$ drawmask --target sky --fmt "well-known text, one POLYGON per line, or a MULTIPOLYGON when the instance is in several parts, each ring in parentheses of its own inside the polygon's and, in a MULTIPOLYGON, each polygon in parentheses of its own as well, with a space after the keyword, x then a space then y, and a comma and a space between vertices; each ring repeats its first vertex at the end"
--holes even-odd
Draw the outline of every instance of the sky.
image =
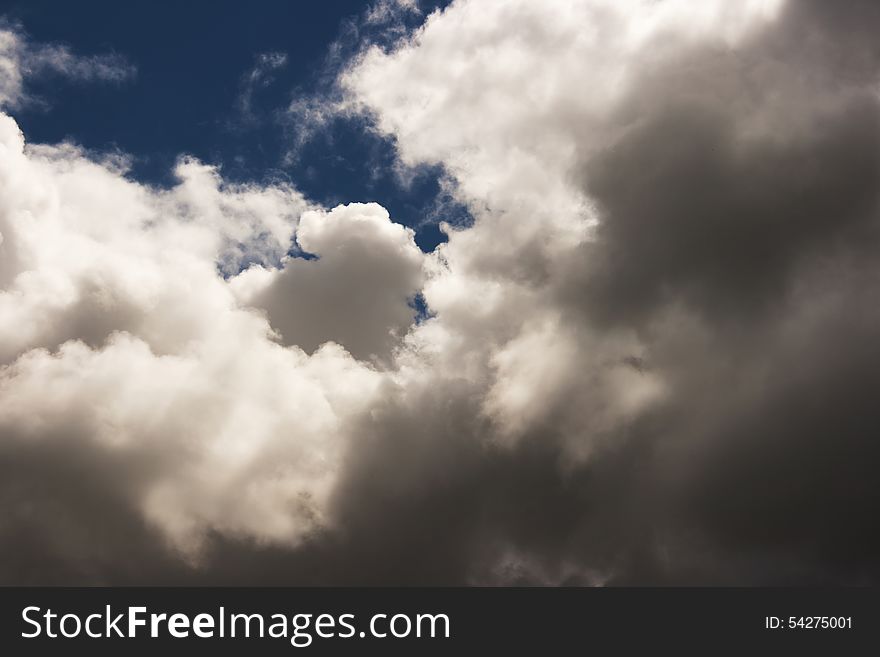
POLYGON ((866 0, 553 0, 492 0, 332 2, 62 3, 11 0, 0 5, 0 584, 702 585, 873 584, 880 575, 880 503, 878 430, 880 246, 880 8, 866 0))
MULTIPOLYGON (((364 2, 336 0, 305 4, 271 0, 261 2, 257 11, 238 2, 163 2, 123 6, 116 2, 97 0, 78 5, 39 0, 3 2, 2 13, 8 23, 15 24, 36 43, 62 43, 85 55, 112 53, 125 59, 138 69, 132 79, 107 85, 78 85, 56 75, 35 76, 29 81, 30 93, 41 99, 16 114, 21 127, 34 142, 53 143, 67 140, 95 150, 118 150, 133 158, 131 172, 138 180, 166 186, 173 183, 173 165, 182 152, 223 167, 224 177, 233 180, 295 180, 303 193, 325 206, 360 200, 382 202, 403 222, 420 229, 417 240, 429 251, 443 237, 431 217, 437 203, 446 200, 451 221, 469 222, 468 210, 446 198, 438 186, 439 169, 429 166, 403 182, 395 173, 393 143, 369 132, 361 120, 339 118, 291 159, 294 142, 283 134, 295 130, 297 121, 284 112, 297 97, 315 93, 333 73, 332 46, 352 55, 369 34, 375 42, 392 38, 394 31, 382 25, 363 25, 364 2)), ((423 13, 444 2, 423 3, 419 12, 402 12, 396 19, 404 26, 416 26, 423 13)))

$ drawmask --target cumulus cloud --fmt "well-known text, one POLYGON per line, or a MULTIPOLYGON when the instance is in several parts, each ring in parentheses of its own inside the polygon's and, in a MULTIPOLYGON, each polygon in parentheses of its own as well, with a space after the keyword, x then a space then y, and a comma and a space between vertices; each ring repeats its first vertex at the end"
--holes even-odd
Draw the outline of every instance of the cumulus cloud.
MULTIPOLYGON (((371 402, 383 375, 332 341, 333 323, 311 328, 308 355, 293 343, 281 344, 266 315, 240 303, 227 276, 255 262, 254 267, 280 267, 306 203, 293 188, 225 184, 217 170, 187 158, 177 168, 179 184, 167 190, 151 189, 125 178, 115 162, 94 161, 74 146, 27 146, 13 118, 0 116, 0 228, 3 270, 0 297, 0 432, 3 454, 4 542, 35 540, 63 566, 105 578, 101 558, 113 572, 125 571, 124 537, 108 539, 116 554, 95 555, 94 537, 118 530, 151 537, 155 559, 198 563, 207 537, 216 534, 291 546, 333 522, 325 516, 346 442, 345 420, 371 402), (119 520, 104 531, 102 508, 119 520), (79 465, 59 477, 67 458, 79 465)), ((370 247, 389 257, 409 247, 411 235, 375 208, 368 208, 350 220, 367 222, 370 247)), ((322 216, 307 214, 301 244, 325 251, 331 264, 335 262, 322 216)), ((300 313, 323 312, 307 281, 294 285, 300 313)), ((357 309, 351 305, 346 319, 359 324, 357 309)), ((284 309, 283 292, 274 292, 273 302, 284 309)), ((340 207, 328 222, 350 211, 340 207)), ((22 558, 10 547, 11 563, 22 558)))
POLYGON ((311 208, 293 188, 229 185, 214 168, 183 159, 177 186, 161 192, 127 180, 112 162, 93 161, 71 146, 26 146, 10 117, 0 123, 2 370, 0 377, 0 497, 9 511, 0 525, 2 555, 24 581, 571 584, 876 582, 879 539, 875 391, 880 373, 878 296, 880 131, 878 11, 873 3, 763 0, 705 2, 578 0, 543 5, 525 0, 458 0, 391 48, 368 48, 348 63, 338 83, 346 110, 362 112, 397 143, 403 165, 441 164, 455 180, 452 191, 476 219, 429 255, 418 252, 411 233, 374 204, 311 208), (420 293, 429 311, 417 322, 411 303, 420 293))
MULTIPOLYGON (((454 232, 437 253, 424 298, 437 316, 411 333, 408 343, 430 359, 435 377, 465 377, 479 401, 472 432, 502 450, 536 497, 553 490, 563 497, 541 509, 557 520, 530 524, 519 514, 486 531, 505 512, 497 507, 459 535, 490 552, 494 570, 472 556, 465 560, 471 571, 515 581, 685 582, 864 581, 876 575, 877 499, 865 461, 877 460, 866 439, 877 420, 860 401, 878 364, 860 336, 877 330, 867 301, 876 279, 878 117, 876 48, 865 25, 876 25, 877 9, 857 1, 836 12, 820 3, 745 2, 727 3, 620 3, 564 2, 550 11, 529 3, 459 2, 433 17, 396 51, 369 50, 349 68, 342 81, 354 99, 397 139, 404 162, 440 162, 456 177, 458 193, 477 219, 473 228, 454 232), (844 388, 824 402, 815 401, 828 385, 844 388), (833 508, 857 509, 843 518, 833 508)), ((481 465, 481 476, 502 486, 506 475, 481 465)))
POLYGON ((327 213, 312 211, 302 215, 296 236, 299 247, 317 259, 288 258, 282 268, 269 271, 261 267, 254 267, 241 274, 232 283, 242 303, 263 309, 285 343, 311 351, 330 339, 341 344, 354 356, 363 360, 379 359, 386 362, 415 319, 414 298, 422 288, 422 253, 415 244, 413 230, 391 222, 385 209, 375 204, 352 204, 338 207, 327 213))

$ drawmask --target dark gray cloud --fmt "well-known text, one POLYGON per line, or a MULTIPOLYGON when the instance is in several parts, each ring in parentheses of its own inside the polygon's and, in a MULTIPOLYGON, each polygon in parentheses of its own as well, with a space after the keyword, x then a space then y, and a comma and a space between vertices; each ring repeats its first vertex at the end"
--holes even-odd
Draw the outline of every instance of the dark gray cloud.
POLYGON ((153 528, 143 521, 137 510, 136 494, 143 484, 145 473, 162 466, 148 450, 142 450, 137 460, 110 455, 105 451, 91 446, 79 427, 69 426, 62 433, 42 435, 38 441, 6 431, 0 433, 0 504, 3 510, 0 522, 0 580, 5 584, 34 585, 109 585, 125 582, 171 583, 185 580, 190 569, 167 549, 153 528))
POLYGON ((811 121, 802 134, 752 143, 736 134, 738 119, 697 103, 681 103, 644 118, 606 152, 590 162, 586 176, 588 190, 599 205, 602 218, 596 241, 583 256, 584 276, 575 289, 584 292, 588 317, 631 322, 650 316, 660 308, 680 301, 697 309, 711 320, 748 318, 777 303, 801 267, 842 247, 870 238, 876 224, 877 182, 880 177, 880 115, 877 100, 866 95, 852 100, 834 114, 811 121))
POLYGON ((872 438, 880 422, 872 400, 880 367, 880 354, 874 344, 880 321, 872 300, 878 292, 880 145, 880 108, 876 91, 863 83, 878 74, 876 45, 867 36, 878 24, 878 12, 870 3, 794 3, 776 26, 735 53, 699 48, 682 53, 670 69, 656 70, 623 105, 610 145, 586 161, 581 176, 601 215, 595 241, 565 264, 560 289, 577 322, 597 323, 604 330, 634 329, 646 343, 646 362, 670 387, 645 440, 654 445, 651 469, 663 502, 651 550, 670 556, 653 564, 653 572, 622 573, 622 582, 647 580, 746 583, 829 581, 863 583, 877 579, 880 498, 874 469, 880 450, 872 438), (804 41, 819 47, 804 58, 804 41))

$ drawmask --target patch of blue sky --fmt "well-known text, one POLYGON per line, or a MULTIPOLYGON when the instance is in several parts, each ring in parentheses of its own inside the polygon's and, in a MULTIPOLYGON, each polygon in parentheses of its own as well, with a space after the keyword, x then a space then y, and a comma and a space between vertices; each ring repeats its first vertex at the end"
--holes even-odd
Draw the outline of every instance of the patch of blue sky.
POLYGON ((65 44, 81 55, 116 53, 135 66, 138 74, 119 83, 81 84, 50 75, 28 80, 28 93, 44 102, 29 103, 14 113, 29 141, 51 143, 68 140, 95 151, 118 151, 131 155, 130 177, 153 186, 174 185, 173 167, 178 157, 185 153, 219 166, 225 179, 236 182, 289 181, 309 199, 326 206, 358 201, 375 201, 386 207, 394 220, 414 228, 418 245, 427 252, 446 239, 439 227, 441 220, 460 227, 472 221, 467 209, 452 198, 443 183, 444 171, 438 166, 424 166, 400 176, 394 142, 372 130, 364 116, 336 116, 314 130, 291 157, 290 106, 293 99, 327 93, 335 69, 367 42, 386 47, 419 25, 429 12, 444 2, 420 2, 420 11, 368 18, 363 1, 296 2, 261 0, 257 2, 207 1, 128 3, 106 0, 60 3, 47 0, 8 0, 0 4, 0 15, 20 24, 34 42, 65 44))

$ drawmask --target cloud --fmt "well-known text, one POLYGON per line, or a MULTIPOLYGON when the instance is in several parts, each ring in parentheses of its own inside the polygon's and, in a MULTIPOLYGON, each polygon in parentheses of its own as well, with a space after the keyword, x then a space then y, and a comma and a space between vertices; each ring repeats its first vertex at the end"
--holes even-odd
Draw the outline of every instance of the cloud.
POLYGON ((880 162, 878 10, 869 2, 711 2, 570 0, 549 8, 524 0, 454 2, 390 48, 370 48, 347 62, 339 82, 342 102, 396 141, 403 166, 442 165, 456 181, 448 188, 475 218, 428 255, 376 204, 313 208, 291 187, 226 184, 218 170, 182 158, 177 187, 157 191, 126 179, 112 162, 98 162, 71 146, 25 146, 12 118, 0 122, 0 309, 4 369, 0 375, 0 497, 10 511, 0 526, 5 581, 369 584, 702 584, 871 583, 878 578, 876 403, 880 230, 876 181, 880 162), (430 311, 417 322, 410 302, 420 293, 430 311), (140 541, 130 554, 125 535, 140 541))
POLYGON ((270 323, 280 334, 285 344, 297 345, 311 352, 329 339, 339 343, 358 359, 387 361, 415 319, 413 300, 422 288, 422 253, 415 244, 413 230, 390 222, 387 210, 375 204, 352 204, 338 207, 328 213, 309 212, 302 215, 297 232, 297 242, 304 252, 316 255, 316 259, 288 258, 281 269, 250 268, 231 282, 242 303, 265 310, 270 323))
POLYGON ((370 4, 365 11, 363 21, 368 26, 375 25, 386 27, 390 24, 398 23, 402 21, 402 17, 408 15, 413 15, 420 16, 422 12, 419 6, 418 0, 379 0, 370 4))
MULTIPOLYGON (((520 464, 523 481, 542 472, 544 490, 567 491, 543 512, 574 508, 544 528, 516 529, 522 514, 486 531, 505 512, 495 507, 460 539, 495 542, 496 567, 465 559, 472 575, 553 582, 582 573, 583 581, 756 583, 872 579, 875 575, 876 501, 866 463, 877 459, 865 437, 877 422, 862 399, 879 364, 861 337, 878 329, 866 300, 876 283, 878 116, 876 47, 867 35, 878 18, 868 3, 853 3, 839 14, 816 3, 703 3, 696 15, 683 3, 566 2, 549 12, 525 3, 457 3, 430 18, 413 37, 391 53, 374 48, 352 64, 342 84, 397 142, 404 162, 439 162, 457 178, 457 192, 477 219, 472 229, 453 231, 424 290, 436 318, 413 330, 408 342, 430 356, 435 377, 465 377, 480 400, 474 435, 520 464), (556 454, 554 467, 534 455, 536 449, 556 454), (858 510, 844 518, 831 509, 845 506, 858 510), (816 515, 798 513, 812 499, 816 515)), ((482 479, 503 481, 504 474, 481 469, 482 479)))
POLYGON ((246 124, 253 124, 257 119, 257 114, 254 107, 254 96, 262 89, 272 84, 275 77, 275 72, 287 66, 288 60, 287 54, 282 52, 266 52, 256 55, 253 67, 241 78, 239 95, 236 101, 236 108, 238 112, 238 120, 246 124))
MULTIPOLYGON (((136 525, 187 560, 198 560, 204 541, 212 532, 291 546, 328 522, 325 511, 345 444, 344 420, 371 400, 383 375, 311 328, 308 357, 298 346, 283 347, 263 315, 238 303, 223 272, 230 266, 237 272, 249 261, 277 267, 307 204, 295 190, 284 186, 262 188, 224 183, 216 170, 186 158, 178 167, 179 185, 160 191, 131 182, 110 164, 91 160, 73 146, 26 146, 14 121, 5 115, 0 122, 0 171, 3 265, 1 316, 0 426, 5 466, 4 492, 15 511, 3 537, 19 532, 61 546, 69 539, 86 543, 71 549, 70 560, 91 549, 88 527, 103 521, 88 510, 96 495, 105 496, 113 514, 133 514, 120 528, 136 525), (94 485, 80 489, 75 477, 61 477, 51 489, 25 483, 51 477, 69 452, 94 485), (48 501, 82 519, 86 526, 71 530, 68 522, 42 522, 38 506, 48 501), (12 467, 22 460, 30 464, 25 472, 12 467), (32 492, 14 500, 19 489, 32 492)), ((371 207, 351 220, 369 222, 370 246, 388 255, 407 247, 412 236, 371 207)), ((300 242, 334 257, 319 216, 308 215, 300 242)), ((304 314, 323 312, 306 292, 297 309, 304 314)))
POLYGON ((296 89, 288 106, 278 112, 288 143, 285 159, 289 163, 299 159, 305 146, 320 136, 327 138, 332 134, 332 128, 340 122, 357 124, 358 129, 371 129, 369 122, 365 125, 359 108, 353 107, 340 83, 341 73, 369 48, 390 49, 407 36, 425 17, 418 0, 370 0, 359 14, 343 19, 338 36, 328 46, 323 60, 312 73, 314 79, 311 88, 296 89))
POLYGON ((375 46, 365 51, 341 80, 357 102, 378 115, 378 127, 396 137, 404 162, 442 162, 457 179, 463 195, 478 207, 567 216, 579 211, 583 200, 569 185, 568 174, 578 155, 572 134, 584 135, 578 142, 598 139, 602 121, 618 98, 627 91, 633 74, 648 58, 661 62, 687 44, 710 38, 721 45, 734 44, 747 32, 772 19, 781 2, 702 3, 698 12, 687 2, 646 2, 635 0, 628 2, 561 2, 552 12, 530 3, 460 2, 430 16, 408 45, 389 52, 375 46))
POLYGON ((58 44, 36 44, 29 40, 19 27, 0 20, 0 108, 17 108, 23 104, 37 100, 26 92, 26 80, 51 74, 82 82, 105 82, 120 83, 133 78, 137 69, 118 54, 110 54, 85 56, 74 54, 67 46, 58 44))

